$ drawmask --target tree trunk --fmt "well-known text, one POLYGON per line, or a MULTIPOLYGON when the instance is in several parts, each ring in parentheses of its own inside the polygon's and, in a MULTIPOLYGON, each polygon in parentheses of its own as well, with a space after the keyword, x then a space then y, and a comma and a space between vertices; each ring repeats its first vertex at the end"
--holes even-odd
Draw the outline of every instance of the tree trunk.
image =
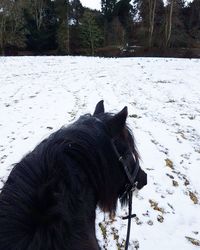
POLYGON ((165 46, 166 48, 169 47, 170 37, 171 39, 172 23, 173 12, 174 6, 174 0, 171 0, 171 2, 169 8, 169 13, 166 14, 166 18, 165 33, 165 46))
POLYGON ((69 5, 69 1, 67 1, 67 53, 69 56, 70 52, 70 27, 69 23, 70 19, 69 14, 69 7, 70 9, 69 5))
POLYGON ((33 5, 34 11, 34 15, 36 23, 37 28, 38 32, 41 28, 41 27, 43 20, 44 3, 44 0, 34 0, 33 5))
POLYGON ((89 21, 89 35, 90 39, 91 53, 93 57, 95 53, 94 48, 94 40, 92 32, 92 25, 89 21))
POLYGON ((67 28, 67 53, 70 54, 70 27, 68 23, 67 28))
POLYGON ((5 53, 5 38, 4 40, 5 32, 6 20, 5 16, 2 16, 1 22, 0 25, 0 43, 1 53, 4 57, 5 53))
POLYGON ((157 0, 148 0, 149 6, 149 27, 148 31, 149 35, 149 43, 148 45, 150 49, 152 46, 152 41, 154 29, 155 12, 156 8, 156 4, 157 0))

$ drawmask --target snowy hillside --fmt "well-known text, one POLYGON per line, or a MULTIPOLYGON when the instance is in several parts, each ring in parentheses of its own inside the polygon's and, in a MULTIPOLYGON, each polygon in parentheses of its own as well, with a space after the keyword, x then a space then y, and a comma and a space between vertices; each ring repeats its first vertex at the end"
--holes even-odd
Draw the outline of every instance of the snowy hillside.
MULTIPOLYGON (((129 109, 129 117, 128 122, 134 133, 142 160, 142 166, 148 175, 148 184, 133 200, 133 209, 137 216, 132 222, 131 243, 130 249, 151 250, 186 250, 199 249, 200 245, 200 73, 200 60, 142 58, 114 59, 86 58, 80 57, 18 57, 14 58, 0 58, 0 174, 1 186, 6 179, 12 167, 12 164, 17 162, 40 141, 63 125, 72 122, 82 114, 93 111, 95 105, 99 100, 104 99, 106 111, 120 111, 126 104, 129 109)), ((120 219, 127 211, 119 208, 117 217, 112 221, 97 210, 97 234, 102 248, 110 250, 121 249, 126 235, 126 222, 120 219)))

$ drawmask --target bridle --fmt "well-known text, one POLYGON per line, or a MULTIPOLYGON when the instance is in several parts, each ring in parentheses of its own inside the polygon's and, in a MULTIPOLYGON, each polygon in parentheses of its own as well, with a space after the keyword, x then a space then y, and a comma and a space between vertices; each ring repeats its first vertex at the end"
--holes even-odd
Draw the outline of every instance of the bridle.
MULTIPOLYGON (((139 171, 140 167, 138 158, 134 156, 133 152, 132 155, 135 165, 134 163, 135 167, 133 174, 131 174, 127 165, 123 157, 118 151, 114 143, 113 138, 111 141, 112 146, 116 156, 117 156, 118 160, 122 165, 126 175, 130 183, 122 196, 128 194, 128 202, 129 211, 128 216, 121 218, 124 219, 128 219, 127 233, 126 237, 125 250, 128 250, 130 236, 131 222, 131 218, 135 217, 137 215, 133 214, 132 216, 132 196, 133 192, 136 188, 137 184, 137 182, 135 181, 139 171)), ((96 121, 100 122, 106 131, 107 131, 107 129, 103 122, 99 119, 100 118, 95 117, 96 121)))
POLYGON ((129 181, 132 188, 130 189, 135 189, 135 188, 137 184, 137 182, 135 182, 140 167, 138 158, 135 157, 133 153, 132 154, 133 159, 135 163, 135 168, 133 174, 131 174, 125 161, 122 155, 120 155, 113 141, 112 142, 111 141, 112 145, 112 146, 117 157, 119 162, 121 163, 123 167, 127 177, 129 181))
POLYGON ((137 185, 137 182, 135 181, 139 171, 140 167, 138 158, 134 156, 133 152, 132 154, 135 164, 135 168, 133 174, 131 174, 127 165, 122 155, 120 155, 113 141, 111 141, 113 149, 118 159, 118 160, 122 165, 127 177, 129 181, 130 182, 129 187, 125 192, 124 195, 128 194, 128 202, 129 211, 128 216, 121 218, 124 219, 128 219, 127 233, 125 246, 125 250, 129 249, 128 248, 130 236, 131 222, 131 218, 135 217, 137 215, 133 214, 132 216, 132 195, 137 185))

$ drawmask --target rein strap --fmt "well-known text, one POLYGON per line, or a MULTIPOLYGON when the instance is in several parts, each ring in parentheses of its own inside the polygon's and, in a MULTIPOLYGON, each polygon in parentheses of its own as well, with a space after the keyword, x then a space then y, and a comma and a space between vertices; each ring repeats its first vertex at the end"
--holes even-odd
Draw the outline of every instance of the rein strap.
POLYGON ((129 213, 128 216, 121 218, 124 219, 128 219, 127 233, 126 238, 125 246, 125 250, 128 250, 130 236, 131 224, 131 219, 137 216, 134 213, 132 216, 132 200, 133 190, 135 189, 136 185, 135 180, 136 178, 140 167, 138 159, 133 155, 133 159, 135 160, 135 168, 133 174, 130 174, 128 167, 123 158, 119 153, 113 141, 112 142, 113 148, 115 152, 116 156, 117 154, 118 159, 121 163, 123 167, 132 187, 130 191, 128 193, 129 204, 128 205, 129 209, 129 213))

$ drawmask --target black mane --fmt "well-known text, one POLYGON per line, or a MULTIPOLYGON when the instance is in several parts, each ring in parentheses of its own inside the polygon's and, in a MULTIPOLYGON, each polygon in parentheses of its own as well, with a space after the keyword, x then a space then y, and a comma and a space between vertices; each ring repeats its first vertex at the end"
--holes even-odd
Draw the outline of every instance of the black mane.
MULTIPOLYGON (((86 115, 82 116, 74 123, 67 127, 63 127, 43 141, 31 152, 24 157, 20 162, 15 165, 9 176, 7 181, 4 186, 0 195, 0 249, 5 250, 37 250, 92 249, 99 249, 95 235, 95 211, 97 204, 105 212, 114 213, 116 209, 117 201, 123 191, 125 184, 127 180, 112 147, 110 134, 105 124, 114 116, 108 113, 104 113, 98 116, 86 115)), ((119 150, 124 150, 125 144, 134 145, 134 140, 127 128, 116 139, 119 150), (122 136, 124 142, 120 144, 122 140, 122 136)))

